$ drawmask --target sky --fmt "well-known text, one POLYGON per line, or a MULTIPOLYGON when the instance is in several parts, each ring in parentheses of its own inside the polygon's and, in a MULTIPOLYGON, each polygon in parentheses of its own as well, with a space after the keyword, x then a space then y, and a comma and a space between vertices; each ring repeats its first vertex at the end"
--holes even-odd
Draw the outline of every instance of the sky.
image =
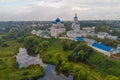
POLYGON ((0 0, 0 21, 30 21, 34 20, 41 21, 52 21, 56 19, 58 16, 62 21, 68 20, 72 21, 75 14, 76 13, 77 13, 79 20, 120 20, 120 0, 0 0))

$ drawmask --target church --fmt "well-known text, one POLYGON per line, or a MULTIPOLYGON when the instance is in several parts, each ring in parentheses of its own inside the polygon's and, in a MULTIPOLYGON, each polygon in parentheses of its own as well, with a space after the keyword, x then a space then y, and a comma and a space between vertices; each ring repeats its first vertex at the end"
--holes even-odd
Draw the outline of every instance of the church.
POLYGON ((87 35, 86 31, 80 30, 80 26, 79 21, 76 13, 74 19, 74 20, 71 26, 72 28, 73 29, 67 32, 67 37, 71 38, 82 37, 86 37, 87 35))
POLYGON ((53 23, 51 28, 50 29, 51 36, 57 38, 59 36, 61 36, 59 35, 65 32, 64 22, 62 21, 61 21, 58 17, 53 23))
POLYGON ((80 25, 78 19, 77 14, 75 14, 74 21, 72 24, 72 28, 74 31, 79 30, 80 30, 80 25))

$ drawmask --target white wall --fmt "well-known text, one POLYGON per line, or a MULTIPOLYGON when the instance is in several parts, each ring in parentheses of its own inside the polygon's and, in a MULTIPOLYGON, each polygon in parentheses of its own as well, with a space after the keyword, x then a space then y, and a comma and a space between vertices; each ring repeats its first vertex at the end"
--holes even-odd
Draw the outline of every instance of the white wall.
POLYGON ((89 46, 92 48, 98 51, 99 52, 104 53, 102 54, 106 55, 110 57, 110 52, 105 51, 101 49, 97 48, 93 46, 89 46))

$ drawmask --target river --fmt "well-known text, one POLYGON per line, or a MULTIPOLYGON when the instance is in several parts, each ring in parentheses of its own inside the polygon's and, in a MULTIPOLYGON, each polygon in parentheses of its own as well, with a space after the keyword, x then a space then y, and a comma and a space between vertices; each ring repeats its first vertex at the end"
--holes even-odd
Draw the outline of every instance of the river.
POLYGON ((42 58, 41 60, 39 55, 38 55, 35 57, 29 56, 27 53, 26 49, 25 48, 21 48, 20 47, 19 52, 16 56, 17 60, 16 61, 18 62, 19 66, 19 68, 26 67, 30 66, 28 65, 36 64, 40 64, 40 66, 42 66, 44 68, 45 74, 43 78, 39 78, 38 80, 73 80, 73 76, 69 75, 71 76, 64 76, 63 74, 57 75, 56 71, 55 70, 55 65, 47 64, 43 63, 42 60, 42 58))
POLYGON ((54 65, 50 65, 50 64, 44 68, 45 72, 45 76, 43 78, 37 79, 40 80, 73 80, 73 78, 74 77, 70 76, 67 77, 62 74, 58 75, 56 74, 55 67, 54 65))

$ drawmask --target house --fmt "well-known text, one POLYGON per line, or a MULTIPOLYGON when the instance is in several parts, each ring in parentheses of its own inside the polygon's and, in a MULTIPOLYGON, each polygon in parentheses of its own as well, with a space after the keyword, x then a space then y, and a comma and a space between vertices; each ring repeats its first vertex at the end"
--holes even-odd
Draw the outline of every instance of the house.
POLYGON ((92 27, 84 27, 81 29, 87 32, 94 32, 94 29, 96 28, 92 27))
POLYGON ((36 30, 32 30, 31 33, 32 34, 34 34, 35 35, 37 31, 36 30))
POLYGON ((74 33, 76 33, 72 30, 67 32, 67 37, 71 38, 75 38, 74 34, 75 35, 74 33))
POLYGON ((80 37, 84 37, 88 36, 88 32, 87 34, 86 31, 80 30, 72 30, 67 32, 67 37, 73 38, 80 37))
POLYGON ((98 32, 97 37, 101 39, 107 38, 105 37, 109 34, 105 32, 98 32))
POLYGON ((42 30, 38 30, 37 32, 36 30, 36 35, 41 37, 41 33, 44 32, 42 30))
POLYGON ((40 37, 47 38, 51 38, 49 36, 50 32, 47 30, 41 30, 35 31, 37 30, 33 30, 32 29, 31 34, 33 34, 40 37))
POLYGON ((118 36, 107 35, 106 38, 114 40, 117 40, 118 38, 118 36))

